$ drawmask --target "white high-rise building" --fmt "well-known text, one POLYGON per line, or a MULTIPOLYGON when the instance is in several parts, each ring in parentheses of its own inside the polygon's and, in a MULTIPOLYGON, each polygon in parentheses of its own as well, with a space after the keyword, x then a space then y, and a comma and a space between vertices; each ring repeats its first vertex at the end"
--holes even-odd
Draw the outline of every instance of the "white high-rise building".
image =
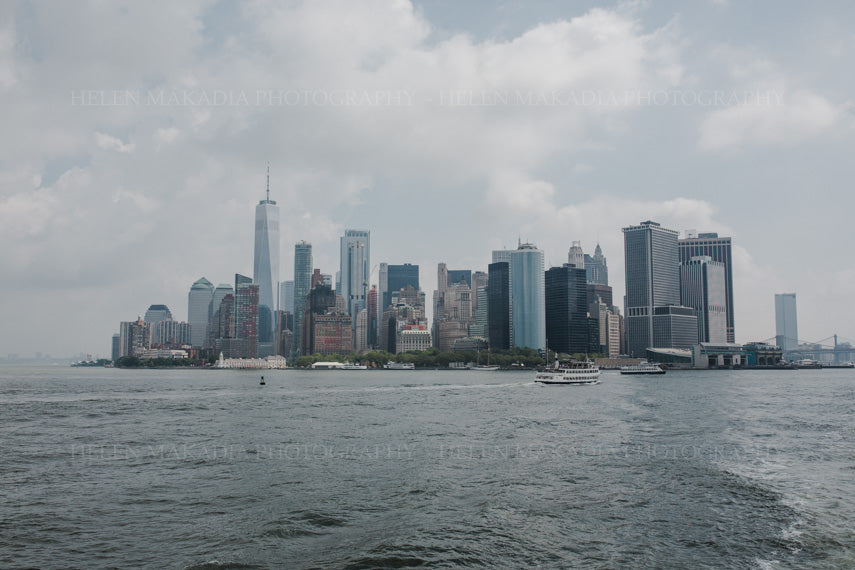
POLYGON ((203 277, 194 282, 188 295, 188 319, 191 329, 191 345, 195 347, 203 347, 205 342, 207 327, 210 316, 211 305, 213 294, 213 284, 203 277))
POLYGON ((255 236, 253 282, 259 286, 259 301, 258 336, 259 348, 262 353, 268 353, 267 344, 272 351, 272 344, 275 340, 275 313, 278 308, 277 302, 279 291, 279 209, 275 201, 270 200, 269 172, 268 168, 266 199, 260 201, 256 207, 255 218, 255 236))
POLYGON ((680 265, 681 301, 682 305, 694 308, 696 312, 698 324, 698 342, 714 343, 721 344, 727 342, 726 281, 725 267, 723 263, 714 261, 710 256, 696 256, 680 265))
POLYGON ((797 314, 796 303, 796 293, 775 294, 776 336, 776 343, 784 351, 795 350, 799 345, 798 336, 797 314))
POLYGON ((580 241, 573 241, 568 253, 568 263, 579 269, 585 269, 585 258, 580 241))
POLYGON ((513 345, 519 347, 527 347, 542 350, 546 349, 544 255, 542 251, 537 249, 535 245, 527 243, 519 245, 518 249, 513 251, 510 256, 511 290, 513 313, 513 345))
POLYGON ((340 240, 340 287, 337 293, 345 299, 347 313, 351 315, 355 325, 357 312, 365 308, 370 276, 370 231, 348 229, 340 240))

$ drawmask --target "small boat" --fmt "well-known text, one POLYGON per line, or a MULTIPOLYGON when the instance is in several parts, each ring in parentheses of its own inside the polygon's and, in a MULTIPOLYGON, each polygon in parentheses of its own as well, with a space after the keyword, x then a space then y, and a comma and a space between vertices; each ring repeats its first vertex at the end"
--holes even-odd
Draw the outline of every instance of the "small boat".
POLYGON ((467 367, 471 370, 484 371, 496 371, 500 369, 500 367, 496 365, 478 365, 470 363, 471 364, 467 367))
POLYGON ((851 362, 846 362, 848 363, 838 364, 827 364, 823 363, 821 368, 840 368, 847 369, 855 368, 855 363, 851 362))
POLYGON ((658 363, 650 363, 646 361, 641 361, 640 363, 633 365, 620 366, 620 374, 640 375, 663 374, 667 373, 658 363))
POLYGON ((496 371, 501 368, 497 365, 490 365, 490 353, 488 349, 487 364, 483 365, 480 364, 480 350, 477 354, 477 361, 474 363, 469 362, 468 367, 470 370, 487 371, 496 371))
POLYGON ((793 363, 796 369, 821 369, 822 365, 816 360, 810 359, 800 359, 793 363))
POLYGON ((572 385, 595 384, 599 383, 600 370, 591 360, 587 359, 584 361, 576 361, 560 362, 557 359, 553 367, 539 369, 536 374, 535 381, 542 384, 549 385, 572 385))
POLYGON ((416 366, 412 363, 405 363, 389 361, 383 367, 384 369, 395 370, 414 370, 416 366))

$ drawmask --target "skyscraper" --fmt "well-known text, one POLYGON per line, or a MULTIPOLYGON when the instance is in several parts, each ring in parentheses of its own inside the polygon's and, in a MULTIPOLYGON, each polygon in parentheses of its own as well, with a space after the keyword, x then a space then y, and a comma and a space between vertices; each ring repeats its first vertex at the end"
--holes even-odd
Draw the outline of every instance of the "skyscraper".
POLYGON ((191 345, 195 347, 203 347, 206 339, 206 332, 211 310, 211 304, 213 293, 213 284, 203 277, 192 284, 188 297, 188 321, 191 327, 191 345))
POLYGON ((145 322, 140 318, 134 322, 121 322, 119 336, 119 356, 135 356, 142 350, 150 347, 149 343, 151 336, 151 324, 145 322))
POLYGON ((279 306, 281 311, 291 313, 293 316, 294 310, 295 282, 292 280, 288 281, 285 281, 280 284, 280 295, 279 306))
POLYGON ((545 305, 548 309, 545 317, 546 337, 549 349, 568 354, 588 353, 588 318, 586 275, 585 269, 567 264, 561 267, 553 267, 545 272, 545 305))
POLYGON ((356 315, 361 309, 365 307, 370 275, 370 231, 347 229, 344 236, 340 237, 340 288, 337 294, 341 295, 345 300, 347 311, 351 316, 354 324, 356 315))
POLYGON ((419 266, 406 263, 402 265, 390 265, 386 264, 386 286, 383 299, 384 309, 390 305, 391 301, 392 293, 404 289, 408 286, 412 286, 415 290, 419 290, 419 266))
POLYGON ((784 351, 795 350, 799 345, 798 336, 796 293, 775 294, 776 337, 776 343, 784 351))
POLYGON ((172 320, 172 316, 170 311, 166 305, 160 304, 151 305, 146 312, 144 319, 145 322, 153 324, 166 320, 172 320))
POLYGON ((246 276, 235 274, 235 337, 240 343, 240 356, 246 358, 254 358, 258 356, 258 328, 259 316, 258 312, 259 294, 259 286, 246 276))
POLYGON ((369 348, 376 347, 378 342, 377 333, 378 335, 378 322, 379 322, 377 306, 378 306, 378 291, 376 285, 368 292, 367 305, 367 337, 366 341, 369 348))
POLYGON ((733 290, 732 250, 730 237, 719 237, 717 233, 701 233, 696 236, 692 234, 688 237, 678 241, 680 257, 680 261, 684 263, 697 256, 709 256, 714 261, 724 264, 725 274, 726 316, 726 330, 727 342, 735 343, 733 290))
POLYGON ((439 263, 437 271, 437 289, 434 293, 434 312, 433 343, 441 350, 450 350, 456 340, 468 337, 473 315, 472 309, 471 270, 448 270, 446 263, 439 263))
POLYGON ((573 241, 568 252, 568 264, 580 269, 585 269, 585 256, 581 247, 581 241, 573 241))
POLYGON ((713 261, 710 256, 698 256, 680 264, 681 300, 682 304, 695 309, 698 321, 698 341, 710 343, 727 343, 726 306, 726 289, 725 268, 723 263, 713 261))
POLYGON ((488 267, 487 304, 487 334, 490 348, 497 350, 509 349, 511 344, 510 329, 510 263, 506 261, 491 263, 488 267))
POLYGON ((275 312, 278 308, 276 302, 279 291, 279 209, 275 201, 270 200, 269 171, 268 166, 266 199, 260 201, 256 207, 255 218, 255 236, 253 282, 258 285, 259 305, 259 322, 258 338, 260 354, 265 356, 273 354, 275 338, 275 312))
POLYGON ((690 336, 687 332, 694 320, 694 327, 698 325, 691 309, 680 306, 679 267, 679 257, 676 231, 663 228, 657 222, 645 221, 636 226, 623 227, 625 254, 627 352, 636 357, 644 357, 648 347, 682 348, 689 338, 697 338, 697 329, 690 336), (662 330, 655 330, 658 325, 662 330))
POLYGON ((300 356, 302 344, 303 318, 306 298, 310 290, 313 265, 311 243, 301 241, 295 245, 294 268, 294 337, 292 345, 292 358, 300 356))
POLYGON ((584 255, 584 265, 586 272, 586 276, 588 284, 608 285, 608 275, 607 260, 603 255, 601 247, 598 242, 593 256, 584 255))
POLYGON ((544 271, 544 259, 543 252, 537 249, 535 245, 527 243, 521 245, 511 253, 511 288, 513 315, 513 346, 533 348, 543 351, 546 347, 545 308, 544 271))

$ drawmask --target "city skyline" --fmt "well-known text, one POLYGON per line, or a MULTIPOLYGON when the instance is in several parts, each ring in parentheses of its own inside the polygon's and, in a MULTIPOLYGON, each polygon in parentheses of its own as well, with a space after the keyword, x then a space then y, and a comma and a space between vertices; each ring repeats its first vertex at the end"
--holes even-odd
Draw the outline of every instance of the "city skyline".
POLYGON ((110 354, 106 340, 120 321, 133 321, 152 304, 163 304, 183 320, 188 286, 204 274, 213 283, 230 283, 234 274, 253 275, 253 215, 270 161, 274 197, 280 207, 280 281, 289 280, 295 242, 313 243, 316 267, 334 275, 339 263, 339 239, 347 227, 371 230, 373 262, 411 263, 427 270, 439 263, 486 272, 491 251, 530 241, 545 253, 544 268, 562 265, 573 240, 590 256, 600 243, 618 306, 624 295, 621 228, 649 218, 678 231, 714 232, 732 238, 735 341, 771 339, 775 332, 774 293, 798 292, 800 340, 817 341, 836 333, 852 339, 855 310, 847 301, 855 271, 848 265, 853 198, 841 190, 855 174, 849 155, 855 141, 850 66, 855 43, 845 23, 855 17, 855 6, 775 6, 756 29, 757 7, 722 1, 695 4, 592 2, 570 6, 551 3, 384 3, 327 10, 323 6, 211 5, 103 7, 29 4, 0 6, 0 86, 7 114, 0 179, 2 311, 15 325, 0 332, 0 354, 110 354), (134 56, 117 59, 102 47, 115 41, 134 56), (806 260, 809 268, 795 268, 792 259, 806 260))

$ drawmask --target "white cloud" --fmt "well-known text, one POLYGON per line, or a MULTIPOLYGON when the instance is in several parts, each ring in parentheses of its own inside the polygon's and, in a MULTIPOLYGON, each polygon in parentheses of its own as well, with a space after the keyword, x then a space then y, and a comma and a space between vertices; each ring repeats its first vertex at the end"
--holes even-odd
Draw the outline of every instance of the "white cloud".
MULTIPOLYGON (((738 62, 731 65, 731 74, 735 81, 735 92, 741 102, 710 112, 703 120, 700 126, 699 146, 702 150, 715 151, 744 149, 753 146, 788 146, 797 145, 834 128, 842 122, 853 124, 847 112, 852 107, 849 102, 835 104, 828 98, 811 89, 799 86, 770 61, 759 59, 748 63, 738 62)), ((730 58, 741 57, 728 50, 721 50, 722 56, 730 58)))
POLYGON ((116 151, 122 153, 129 153, 133 152, 135 145, 132 143, 123 143, 120 139, 97 131, 94 136, 97 146, 102 149, 116 151))

